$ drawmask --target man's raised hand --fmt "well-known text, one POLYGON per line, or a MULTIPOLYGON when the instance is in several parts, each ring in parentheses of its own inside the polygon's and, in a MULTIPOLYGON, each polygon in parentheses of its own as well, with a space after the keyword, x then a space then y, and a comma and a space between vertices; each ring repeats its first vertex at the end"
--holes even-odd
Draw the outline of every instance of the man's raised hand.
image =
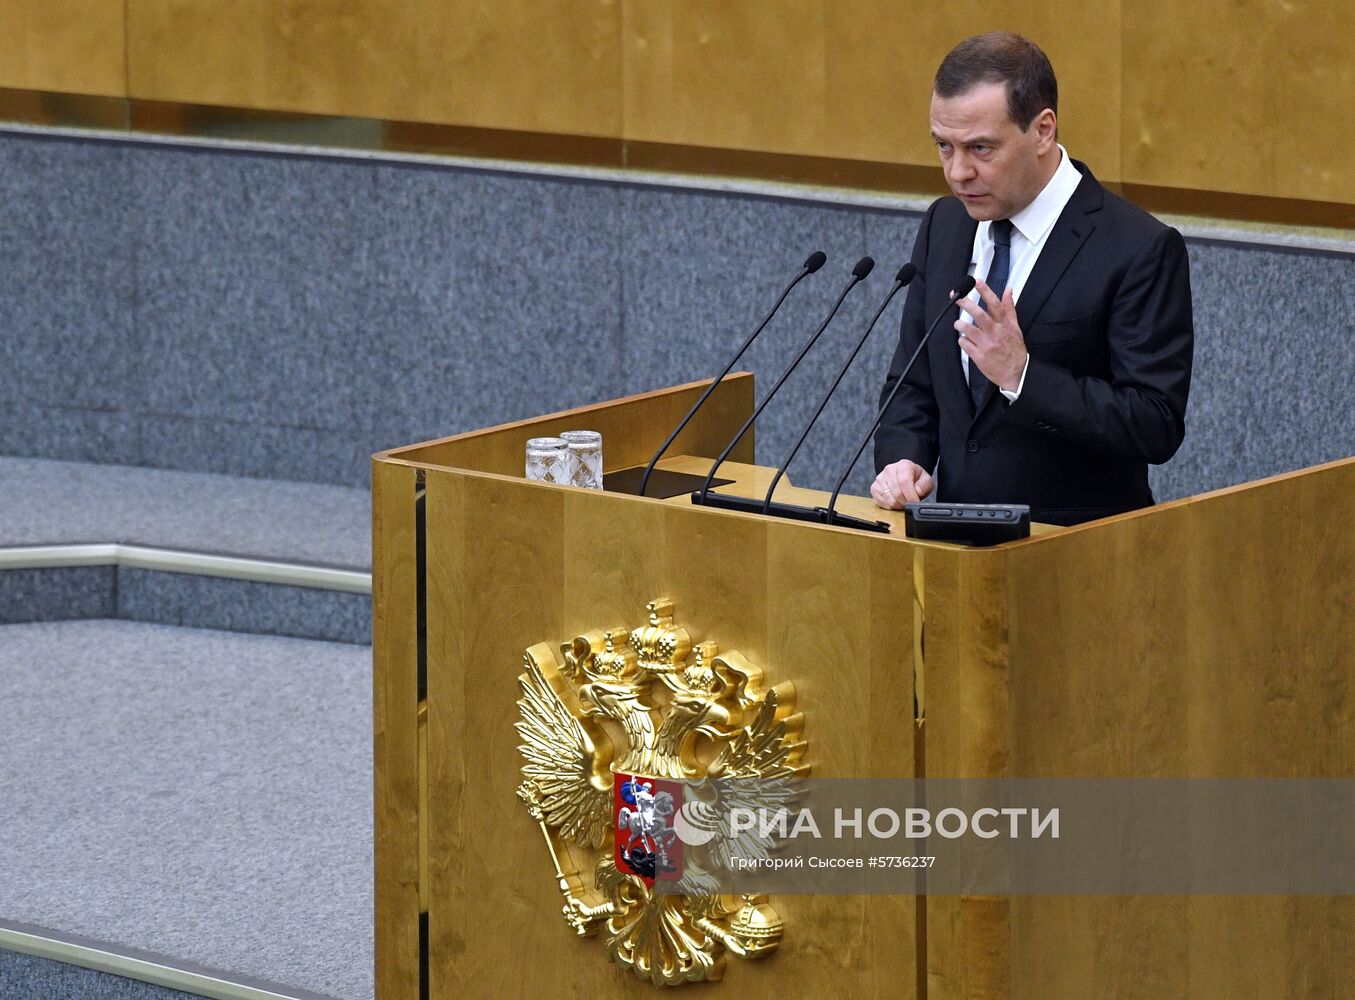
POLYGON ((974 320, 972 324, 961 318, 956 320, 955 327, 960 336, 959 347, 988 379, 998 387, 1013 392, 1018 391, 1026 363, 1027 353, 1023 334, 1018 324, 1012 289, 1008 288, 1000 300, 982 280, 975 284, 988 310, 962 298, 957 305, 974 320))

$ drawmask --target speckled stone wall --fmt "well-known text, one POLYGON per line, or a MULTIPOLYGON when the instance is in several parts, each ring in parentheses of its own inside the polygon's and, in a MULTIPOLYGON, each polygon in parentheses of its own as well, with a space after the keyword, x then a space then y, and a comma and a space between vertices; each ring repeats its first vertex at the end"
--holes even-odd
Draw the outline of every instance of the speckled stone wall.
POLYGON ((0 625, 20 623, 112 619, 364 645, 371 644, 371 595, 109 565, 0 570, 0 625))
POLYGON ((117 616, 117 566, 74 566, 57 568, 0 570, 0 625, 38 621, 58 621, 109 618, 117 616))
POLYGON ((196 1000, 196 995, 52 960, 0 949, 0 995, 10 1000, 78 1000, 97 997, 101 1000, 196 1000))
MULTIPOLYGON (((363 486, 372 451, 703 377, 717 368, 812 249, 827 250, 831 263, 797 290, 746 362, 765 389, 831 304, 861 253, 877 257, 877 272, 846 303, 839 319, 758 425, 759 461, 778 465, 818 395, 907 256, 919 219, 912 213, 713 192, 424 165, 0 133, 0 453, 111 462, 363 486)), ((1349 318, 1355 307, 1355 257, 1191 240, 1197 325, 1197 366, 1183 451, 1153 476, 1160 500, 1232 484, 1355 453, 1355 410, 1341 404, 1355 367, 1349 318)), ((901 299, 892 306, 790 474, 802 485, 828 486, 869 417, 896 332, 901 299)), ((868 454, 851 480, 854 492, 866 492, 868 454)))

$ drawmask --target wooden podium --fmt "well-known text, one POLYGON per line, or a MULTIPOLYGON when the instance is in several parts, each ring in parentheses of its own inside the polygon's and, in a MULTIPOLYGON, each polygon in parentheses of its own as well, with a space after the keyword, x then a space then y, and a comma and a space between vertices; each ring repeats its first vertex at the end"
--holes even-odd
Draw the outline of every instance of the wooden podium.
MULTIPOLYGON (((650 996, 656 989, 567 925, 550 852, 516 792, 523 779, 518 722, 524 651, 542 642, 556 647, 587 631, 643 624, 647 602, 666 598, 693 639, 736 651, 765 672, 768 684, 792 684, 812 777, 1310 777, 1355 775, 1355 458, 1072 528, 1038 528, 1031 538, 982 550, 904 539, 901 516, 843 497, 843 511, 892 522, 892 534, 874 534, 692 506, 685 495, 662 500, 528 482, 522 478, 525 439, 578 427, 602 432, 608 471, 644 464, 707 383, 699 383, 381 453, 374 458, 376 988, 378 1000, 480 996, 650 996)), ((702 995, 1025 998, 1345 996, 1355 963, 1343 941, 1355 923, 1355 902, 1345 897, 1119 897, 786 896, 771 901, 785 928, 779 949, 764 958, 723 960, 721 980, 683 986, 702 995)), ((700 472, 754 407, 752 376, 729 377, 676 442, 660 468, 700 472)), ((752 437, 734 453, 725 491, 760 497, 772 472, 752 465, 752 437)), ((822 505, 824 495, 783 484, 777 498, 822 505)))

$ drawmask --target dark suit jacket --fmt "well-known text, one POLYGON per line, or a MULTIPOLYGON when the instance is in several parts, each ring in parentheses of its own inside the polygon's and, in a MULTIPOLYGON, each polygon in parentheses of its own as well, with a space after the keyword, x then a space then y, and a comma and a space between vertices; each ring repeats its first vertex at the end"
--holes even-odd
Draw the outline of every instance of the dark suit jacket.
MULTIPOLYGON (((1048 238, 1017 302, 1017 314, 1031 360, 1018 402, 1011 404, 994 388, 976 410, 969 393, 953 323, 960 313, 956 307, 941 321, 885 417, 875 439, 876 470, 906 457, 929 471, 939 463, 938 501, 1030 504, 1033 519, 1055 524, 1073 524, 1153 504, 1146 465, 1167 462, 1181 444, 1192 363, 1193 329, 1187 253, 1181 234, 1103 188, 1081 162, 1073 162, 1083 177, 1048 238)), ((881 404, 950 292, 967 273, 977 225, 957 198, 946 197, 931 205, 922 222, 911 259, 918 270, 905 304, 899 343, 881 397, 881 404)))

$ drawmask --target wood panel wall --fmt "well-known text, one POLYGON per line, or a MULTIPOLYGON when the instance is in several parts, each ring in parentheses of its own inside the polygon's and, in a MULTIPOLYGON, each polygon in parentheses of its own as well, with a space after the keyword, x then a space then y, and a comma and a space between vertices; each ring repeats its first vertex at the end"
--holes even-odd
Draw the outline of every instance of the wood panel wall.
POLYGON ((627 5, 624 67, 625 135, 628 139, 933 166, 937 159, 927 130, 927 100, 936 66, 953 44, 980 26, 1022 31, 1045 46, 1068 94, 1066 136, 1082 157, 1111 179, 1118 179, 1118 113, 1106 114, 1119 103, 1119 0, 1015 0, 1002 6, 1001 20, 993 21, 993 5, 973 0, 940 5, 892 0, 772 0, 731 4, 715 0, 647 0, 627 5))
POLYGON ((125 25, 123 0, 0 0, 0 87, 7 88, 111 96, 126 96, 125 25))
MULTIPOLYGON (((1345 127, 1347 95, 1355 90, 1355 6, 1344 0, 1019 0, 999 6, 974 0, 941 4, 888 0, 394 0, 0 0, 0 88, 116 95, 144 101, 367 118, 613 141, 620 162, 655 163, 650 147, 687 151, 730 151, 843 163, 935 167, 925 116, 931 75, 944 52, 963 36, 989 27, 1021 31, 1043 44, 1061 77, 1061 136, 1104 180, 1137 187, 1355 205, 1355 131, 1345 127)), ((712 173, 731 160, 706 156, 712 173)))

